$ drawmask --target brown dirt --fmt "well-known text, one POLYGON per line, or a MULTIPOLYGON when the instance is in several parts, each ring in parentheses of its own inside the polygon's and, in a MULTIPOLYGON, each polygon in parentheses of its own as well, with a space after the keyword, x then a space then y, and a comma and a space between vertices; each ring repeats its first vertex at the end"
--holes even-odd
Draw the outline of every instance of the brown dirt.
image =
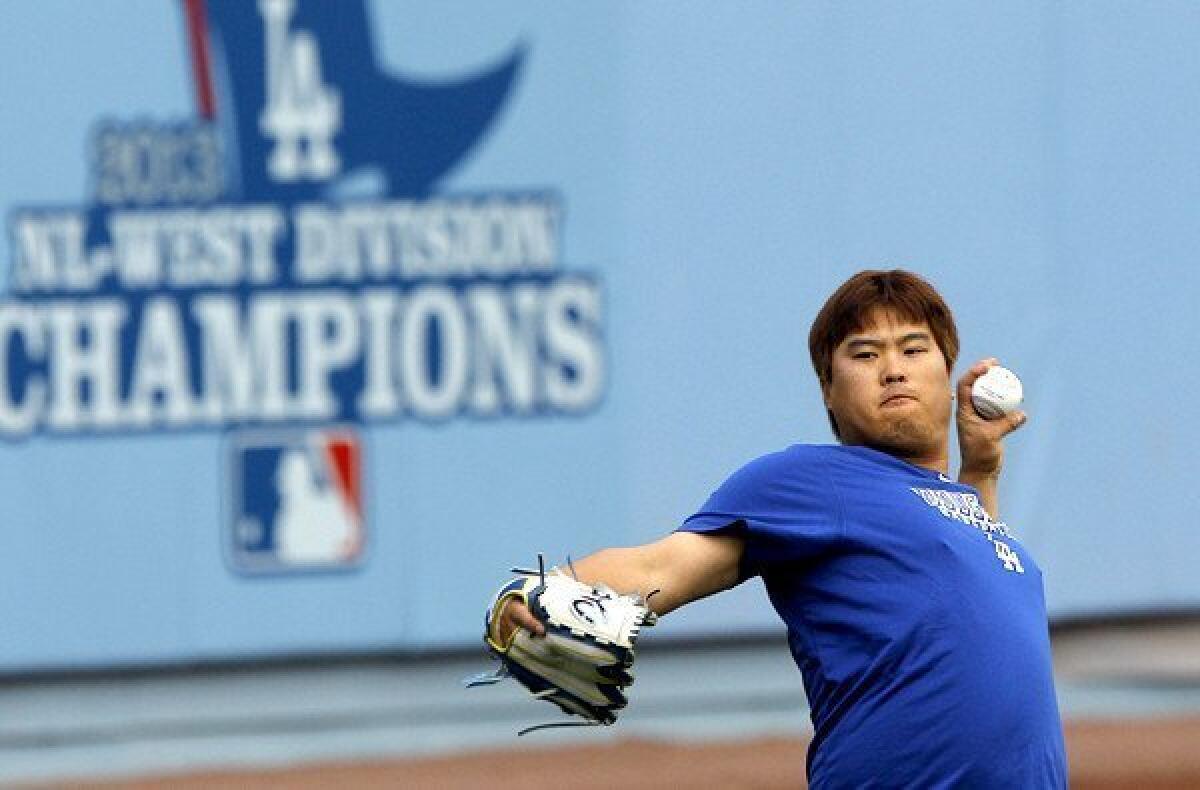
MULTIPOLYGON (((584 790, 619 787, 625 790, 740 790, 770 790, 803 787, 804 739, 771 738, 748 741, 692 745, 634 740, 599 746, 483 751, 431 758, 314 764, 267 771, 216 771, 83 786, 145 790, 217 788, 428 788, 440 790, 497 789, 561 786, 584 790)), ((1142 721, 1095 721, 1070 723, 1066 730, 1073 790, 1182 790, 1200 787, 1200 718, 1142 721)))

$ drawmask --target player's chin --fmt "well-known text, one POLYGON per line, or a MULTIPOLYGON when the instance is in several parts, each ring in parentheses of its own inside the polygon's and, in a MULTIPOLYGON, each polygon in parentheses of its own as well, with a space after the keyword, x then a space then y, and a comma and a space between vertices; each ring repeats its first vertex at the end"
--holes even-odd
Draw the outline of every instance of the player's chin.
POLYGON ((909 456, 922 454, 931 449, 937 440, 936 432, 929 421, 912 415, 894 414, 884 421, 877 439, 879 445, 896 454, 909 456))

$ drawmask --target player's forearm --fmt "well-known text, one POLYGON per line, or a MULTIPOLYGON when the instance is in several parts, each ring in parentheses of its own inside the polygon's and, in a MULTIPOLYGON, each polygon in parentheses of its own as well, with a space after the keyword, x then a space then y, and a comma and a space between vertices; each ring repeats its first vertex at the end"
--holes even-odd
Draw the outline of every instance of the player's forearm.
POLYGON ((575 563, 575 569, 581 581, 592 584, 602 583, 621 593, 636 593, 648 597, 647 605, 658 614, 665 614, 685 604, 737 584, 741 557, 744 549, 743 539, 736 535, 701 535, 680 531, 652 543, 630 548, 614 548, 602 550, 575 563))
POLYGON ((993 520, 999 520, 998 476, 990 474, 973 474, 967 470, 959 475, 959 482, 973 487, 979 492, 981 503, 988 514, 993 520))
POLYGON ((579 580, 592 585, 603 584, 622 594, 639 594, 644 597, 655 590, 661 590, 648 601, 648 606, 658 614, 663 614, 680 605, 685 601, 674 601, 663 592, 663 582, 661 570, 650 545, 632 547, 610 548, 601 550, 573 563, 573 568, 579 580))

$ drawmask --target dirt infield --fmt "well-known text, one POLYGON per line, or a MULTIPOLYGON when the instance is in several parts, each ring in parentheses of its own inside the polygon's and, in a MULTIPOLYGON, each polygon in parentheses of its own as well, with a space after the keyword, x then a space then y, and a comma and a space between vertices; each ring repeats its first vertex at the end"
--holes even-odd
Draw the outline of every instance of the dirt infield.
MULTIPOLYGON (((626 790, 659 790, 682 786, 690 790, 743 789, 766 790, 804 787, 803 771, 806 742, 798 739, 761 739, 743 742, 693 745, 628 740, 616 745, 535 750, 474 752, 445 757, 353 763, 322 763, 271 771, 215 772, 84 786, 156 790, 167 788, 432 788, 451 790, 486 787, 493 790, 564 785, 583 790, 620 787, 626 790)), ((1144 721, 1093 721, 1068 724, 1067 733, 1072 788, 1080 790, 1200 789, 1200 718, 1144 721)))

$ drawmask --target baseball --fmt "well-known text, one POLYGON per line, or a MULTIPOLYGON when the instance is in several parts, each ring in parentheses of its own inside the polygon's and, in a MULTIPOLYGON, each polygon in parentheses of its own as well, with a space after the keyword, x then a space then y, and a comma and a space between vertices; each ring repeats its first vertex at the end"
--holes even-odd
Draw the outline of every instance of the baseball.
POLYGON ((1023 389, 1020 379, 1011 371, 1001 366, 992 366, 974 382, 971 395, 972 403, 977 413, 985 419, 996 419, 1011 412, 1019 406, 1023 399, 1023 389))

